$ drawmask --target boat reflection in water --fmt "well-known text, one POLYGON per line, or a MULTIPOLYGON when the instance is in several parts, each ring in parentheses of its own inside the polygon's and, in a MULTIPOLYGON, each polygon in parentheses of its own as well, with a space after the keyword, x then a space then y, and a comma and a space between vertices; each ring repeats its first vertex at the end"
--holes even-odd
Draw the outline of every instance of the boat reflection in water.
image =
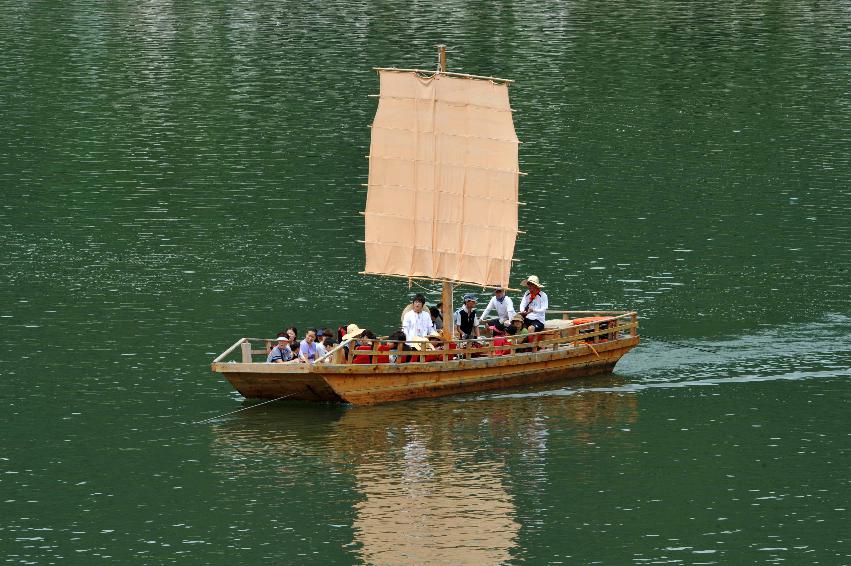
POLYGON ((547 477, 547 454, 551 449, 550 430, 571 431, 566 443, 560 435, 558 451, 570 450, 572 444, 601 439, 602 435, 617 435, 623 425, 636 419, 636 396, 593 390, 620 385, 615 377, 584 381, 587 390, 561 390, 551 395, 463 397, 456 400, 428 401, 359 407, 301 407, 293 413, 293 406, 242 413, 232 420, 215 427, 216 451, 223 457, 219 467, 230 476, 248 474, 314 475, 318 465, 325 472, 323 482, 295 477, 276 478, 282 486, 295 486, 307 480, 314 506, 328 500, 350 505, 353 540, 350 548, 366 563, 498 563, 512 561, 521 526, 519 516, 534 514, 534 508, 518 515, 518 499, 537 508, 547 477))

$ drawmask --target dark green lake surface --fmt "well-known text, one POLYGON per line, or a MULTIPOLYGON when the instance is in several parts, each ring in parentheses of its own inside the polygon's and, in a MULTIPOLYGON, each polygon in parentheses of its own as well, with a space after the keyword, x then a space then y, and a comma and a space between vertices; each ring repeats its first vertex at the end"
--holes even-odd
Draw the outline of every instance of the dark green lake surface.
POLYGON ((65 3, 0 4, 0 332, 0 555, 5 563, 390 564, 653 564, 851 564, 851 309, 849 303, 851 252, 851 7, 848 2, 436 2, 215 2, 65 3), (638 310, 643 341, 609 376, 540 388, 368 407, 276 403, 194 424, 248 406, 207 364, 240 336, 271 336, 285 326, 334 326, 351 322, 388 334, 414 291, 401 280, 361 276, 365 161, 378 83, 371 66, 433 67, 436 43, 448 43, 451 70, 516 79, 511 91, 524 171, 514 283, 532 272, 542 279, 554 308, 638 310))

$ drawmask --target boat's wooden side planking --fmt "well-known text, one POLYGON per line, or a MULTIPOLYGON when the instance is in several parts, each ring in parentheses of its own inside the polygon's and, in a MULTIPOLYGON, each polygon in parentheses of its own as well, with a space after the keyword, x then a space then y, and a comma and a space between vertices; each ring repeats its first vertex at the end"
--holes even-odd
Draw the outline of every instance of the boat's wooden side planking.
MULTIPOLYGON (((386 375, 360 376, 355 380, 349 375, 325 374, 325 379, 338 396, 347 402, 355 404, 371 404, 409 399, 438 397, 456 394, 517 387, 609 372, 630 348, 618 348, 596 354, 589 352, 583 355, 569 358, 550 357, 526 365, 485 366, 477 368, 398 374, 391 377, 386 375)), ((429 364, 416 364, 422 367, 429 364)))

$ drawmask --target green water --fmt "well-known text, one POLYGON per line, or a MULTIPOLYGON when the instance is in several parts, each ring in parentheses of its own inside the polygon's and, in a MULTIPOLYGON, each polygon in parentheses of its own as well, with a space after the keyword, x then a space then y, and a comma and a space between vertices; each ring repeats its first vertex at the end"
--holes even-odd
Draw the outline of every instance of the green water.
POLYGON ((851 399, 851 312, 849 308, 851 11, 847 2, 731 3, 669 2, 464 3, 302 2, 7 3, 0 5, 0 283, 0 553, 5 563, 392 564, 426 563, 641 564, 851 564, 848 413, 851 399), (371 407, 275 403, 201 423, 247 405, 207 364, 240 336, 270 336, 285 326, 335 326, 352 321, 386 335, 414 291, 401 280, 361 276, 365 161, 378 83, 371 66, 433 67, 436 43, 447 43, 451 70, 514 78, 511 94, 521 146, 521 230, 513 279, 539 275, 555 308, 636 309, 644 341, 609 376, 540 388, 371 407))

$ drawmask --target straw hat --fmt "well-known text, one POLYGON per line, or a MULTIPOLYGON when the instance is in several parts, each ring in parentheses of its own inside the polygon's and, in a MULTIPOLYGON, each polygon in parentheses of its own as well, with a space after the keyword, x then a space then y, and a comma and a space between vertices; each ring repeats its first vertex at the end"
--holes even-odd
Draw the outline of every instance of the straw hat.
POLYGON ((431 345, 426 337, 420 336, 412 338, 409 342, 411 346, 418 351, 422 351, 424 345, 427 349, 431 349, 431 345))
POLYGON ((436 338, 440 339, 441 338, 441 334, 438 331, 434 330, 427 335, 427 338, 436 338))
POLYGON ((357 325, 353 323, 347 326, 346 330, 348 331, 343 335, 342 340, 347 340, 356 337, 361 334, 366 330, 361 328, 357 325))
POLYGON ((518 313, 513 316, 511 320, 512 322, 517 321, 524 322, 525 319, 524 319, 523 315, 522 315, 518 313))
POLYGON ((543 287, 539 280, 537 276, 533 275, 530 275, 525 279, 521 281, 521 285, 525 286, 529 283, 531 283, 536 286, 536 287, 541 288, 543 287))

